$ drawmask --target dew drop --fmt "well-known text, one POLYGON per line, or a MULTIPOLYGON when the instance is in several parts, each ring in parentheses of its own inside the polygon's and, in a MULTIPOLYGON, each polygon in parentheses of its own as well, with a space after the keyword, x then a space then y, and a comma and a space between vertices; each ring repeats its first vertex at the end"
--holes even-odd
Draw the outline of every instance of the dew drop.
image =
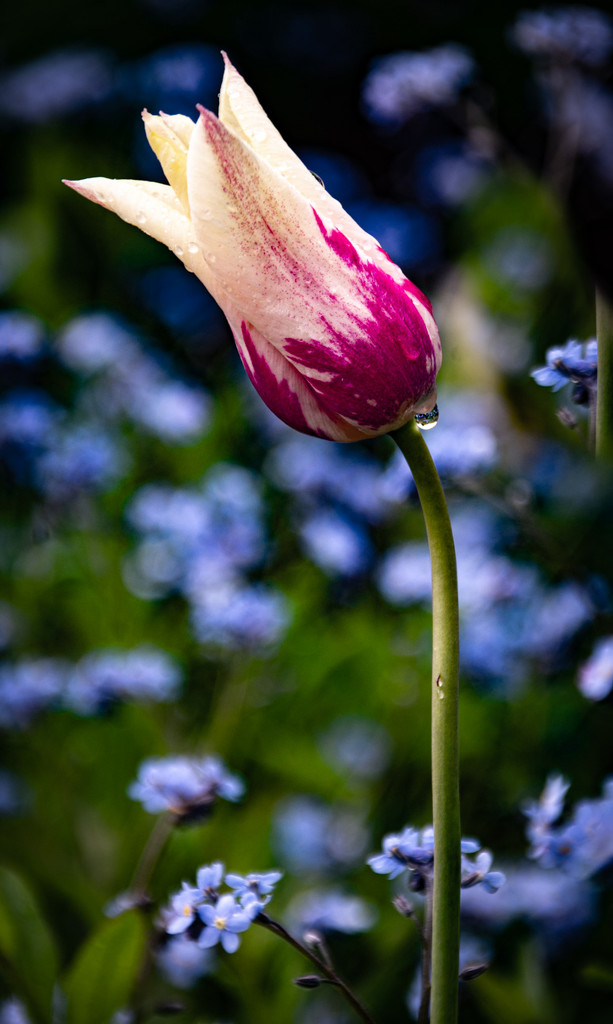
POLYGON ((137 224, 142 225, 146 223, 147 219, 145 213, 141 210, 136 213, 136 220, 137 224))
POLYGON ((199 248, 197 244, 192 242, 188 244, 187 248, 189 253, 192 254, 196 254, 199 252, 199 248))
POLYGON ((180 245, 176 245, 173 250, 175 254, 179 257, 183 256, 183 249, 180 245))
POLYGON ((436 405, 428 412, 415 414, 414 418, 418 427, 423 430, 428 430, 433 428, 437 423, 439 416, 438 406, 436 405))
POLYGON ((210 263, 215 263, 217 258, 215 254, 213 253, 207 253, 207 261, 210 263))
POLYGON ((265 141, 267 137, 267 132, 262 129, 258 129, 252 133, 252 138, 254 142, 261 143, 265 141))

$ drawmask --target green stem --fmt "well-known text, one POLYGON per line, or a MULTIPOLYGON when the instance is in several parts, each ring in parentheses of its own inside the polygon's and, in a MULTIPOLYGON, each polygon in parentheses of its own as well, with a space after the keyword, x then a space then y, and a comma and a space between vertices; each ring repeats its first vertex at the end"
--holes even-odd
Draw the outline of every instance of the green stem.
POLYGON ((598 346, 597 395, 596 414, 596 454, 604 459, 613 460, 613 311, 607 299, 597 289, 596 298, 596 319, 598 346))
POLYGON ((338 988, 352 1008, 365 1024, 375 1024, 374 1020, 349 987, 337 973, 329 962, 319 956, 289 933, 280 923, 270 918, 262 912, 254 919, 254 923, 258 924, 277 935, 297 950, 320 970, 326 980, 338 988))
POLYGON ((441 483, 427 446, 418 428, 412 421, 392 435, 410 467, 420 499, 426 526, 432 569, 433 648, 432 665, 432 772, 433 818, 435 842, 432 919, 432 953, 431 1024, 455 1024, 457 1017, 460 894, 460 832, 458 758, 459 628, 456 557, 448 511, 441 483))

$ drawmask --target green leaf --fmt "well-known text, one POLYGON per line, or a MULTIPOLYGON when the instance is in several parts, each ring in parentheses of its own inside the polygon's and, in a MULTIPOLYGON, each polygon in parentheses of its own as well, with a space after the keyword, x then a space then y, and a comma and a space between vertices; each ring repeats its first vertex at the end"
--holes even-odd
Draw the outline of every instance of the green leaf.
POLYGON ((66 1024, 107 1024, 115 1011, 127 1005, 141 966, 146 940, 146 927, 139 911, 132 911, 104 923, 82 947, 68 973, 64 987, 67 1000, 66 1024))
POLYGON ((48 1021, 51 1016, 51 1003, 57 968, 57 956, 53 938, 41 914, 34 896, 23 880, 14 871, 0 866, 0 959, 2 970, 10 984, 25 1001, 32 1014, 39 1020, 48 1021))

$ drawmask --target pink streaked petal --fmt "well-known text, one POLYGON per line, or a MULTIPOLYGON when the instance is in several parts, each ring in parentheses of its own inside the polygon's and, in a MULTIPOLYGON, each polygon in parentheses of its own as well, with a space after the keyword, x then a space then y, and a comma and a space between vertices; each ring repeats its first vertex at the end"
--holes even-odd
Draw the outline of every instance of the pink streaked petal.
POLYGON ((391 263, 382 256, 383 266, 366 257, 336 226, 324 222, 305 199, 210 113, 203 110, 187 155, 189 198, 196 235, 212 270, 221 285, 232 289, 232 300, 246 322, 286 357, 309 383, 323 407, 354 426, 363 435, 379 434, 405 422, 423 403, 424 395, 433 396, 436 371, 440 362, 440 344, 432 315, 418 302, 407 278, 389 274, 391 263))
MULTIPOLYGON (((356 268, 378 268, 380 281, 388 281, 392 289, 409 284, 403 274, 381 255, 381 267, 348 241, 356 257, 352 262, 339 255, 320 228, 323 222, 303 196, 209 112, 201 109, 201 118, 193 134, 188 156, 188 192, 195 232, 211 270, 223 286, 232 285, 235 302, 249 321, 276 347, 284 348, 284 337, 308 337, 336 347, 343 334, 356 338, 352 322, 372 315, 371 309, 365 308, 362 283, 356 276, 356 268), (336 339, 328 338, 322 329, 322 317, 336 326, 336 339)), ((410 288, 405 293, 408 305, 423 311, 410 288)))
POLYGON ((332 417, 321 400, 317 398, 309 384, 294 368, 252 325, 243 321, 236 326, 231 324, 240 357, 247 373, 256 390, 264 402, 281 420, 300 432, 342 442, 358 440, 362 435, 352 426, 332 417))
MULTIPOLYGON (((360 226, 326 190, 288 145, 266 114, 253 91, 233 65, 226 54, 222 53, 225 66, 220 94, 219 119, 291 185, 296 188, 321 217, 333 223, 366 255, 381 266, 387 265, 388 273, 400 283, 404 276, 398 266, 392 263, 373 237, 363 230, 360 226)), ((415 287, 414 295, 431 313, 431 307, 425 296, 415 287)))

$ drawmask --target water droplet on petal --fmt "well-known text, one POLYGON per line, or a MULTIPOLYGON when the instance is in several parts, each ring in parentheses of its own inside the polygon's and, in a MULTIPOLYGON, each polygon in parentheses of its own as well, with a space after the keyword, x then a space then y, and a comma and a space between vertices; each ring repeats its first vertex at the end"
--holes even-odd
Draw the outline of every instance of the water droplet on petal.
POLYGON ((215 263, 217 258, 215 254, 213 253, 207 253, 206 257, 208 262, 211 263, 215 263))
POLYGON ((199 248, 197 244, 192 242, 188 244, 187 248, 189 253, 192 254, 196 254, 199 252, 199 248))
POLYGON ((179 257, 183 257, 183 249, 180 245, 176 245, 173 250, 175 254, 179 257))
POLYGON ((136 216, 136 220, 137 224, 142 225, 146 223, 147 219, 145 214, 142 210, 137 212, 136 216))
POLYGON ((433 428, 437 423, 439 416, 438 406, 436 405, 428 412, 415 414, 414 418, 418 427, 423 430, 428 430, 433 428))
POLYGON ((251 136, 254 142, 260 143, 265 141, 267 137, 266 130, 260 129, 253 132, 251 136))

